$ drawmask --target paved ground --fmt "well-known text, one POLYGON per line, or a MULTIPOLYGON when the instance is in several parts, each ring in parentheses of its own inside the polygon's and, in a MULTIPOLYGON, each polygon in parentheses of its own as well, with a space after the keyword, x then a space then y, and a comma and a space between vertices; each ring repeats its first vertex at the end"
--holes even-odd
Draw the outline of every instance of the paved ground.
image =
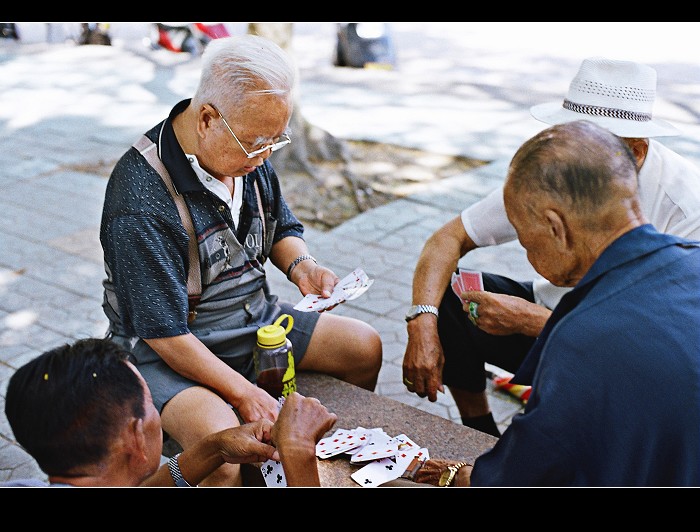
MULTIPOLYGON (((308 231, 307 236, 312 253, 342 276, 360 265, 376 282, 364 296, 333 311, 369 320, 382 334, 385 355, 377 392, 448 419, 459 420, 449 393, 433 404, 407 393, 401 382, 401 365, 406 339, 403 315, 410 304, 412 270, 423 242, 440 225, 501 183, 510 156, 523 141, 543 127, 528 115, 530 105, 562 98, 582 58, 595 55, 644 61, 659 72, 659 92, 655 113, 674 122, 687 134, 663 142, 700 163, 700 70, 695 53, 699 23, 391 23, 399 61, 394 71, 333 68, 334 23, 295 23, 294 52, 299 62, 301 106, 307 119, 340 137, 384 141, 489 160, 491 164, 432 186, 427 190, 363 214, 329 232, 308 231)), ((77 46, 63 39, 76 31, 73 23, 54 26, 47 44, 47 24, 20 24, 25 42, 0 41, 0 411, 0 480, 43 475, 14 441, 4 414, 4 394, 9 377, 16 368, 48 348, 86 336, 102 336, 107 325, 101 309, 103 268, 98 229, 106 178, 94 172, 95 162, 115 160, 136 137, 162 118, 176 101, 191 95, 197 82, 198 58, 149 48, 142 40, 150 34, 147 23, 113 23, 113 46, 77 46)), ((531 271, 518 244, 473 251, 460 265, 526 278, 531 271)), ((494 391, 489 396, 502 429, 519 409, 517 401, 494 391)), ((273 289, 294 301, 300 298, 278 271, 270 271, 273 289)), ((229 24, 232 33, 246 31, 243 23, 229 24)))

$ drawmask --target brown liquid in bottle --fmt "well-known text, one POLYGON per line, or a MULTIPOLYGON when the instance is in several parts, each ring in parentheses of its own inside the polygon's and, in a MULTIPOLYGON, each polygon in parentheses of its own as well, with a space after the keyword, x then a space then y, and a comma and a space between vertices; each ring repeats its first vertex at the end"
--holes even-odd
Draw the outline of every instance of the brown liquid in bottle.
POLYGON ((281 397, 283 394, 283 377, 286 371, 286 368, 273 368, 271 369, 265 370, 260 373, 257 378, 257 385, 269 393, 272 397, 277 398, 281 397))

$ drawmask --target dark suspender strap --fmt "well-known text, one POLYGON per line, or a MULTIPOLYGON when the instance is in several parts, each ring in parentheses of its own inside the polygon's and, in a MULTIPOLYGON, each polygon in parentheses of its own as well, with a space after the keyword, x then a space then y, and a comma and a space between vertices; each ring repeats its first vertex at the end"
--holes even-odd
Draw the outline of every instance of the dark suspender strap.
POLYGON ((262 205, 260 192, 258 187, 257 180, 254 180, 254 186, 256 194, 256 198, 261 220, 263 235, 262 234, 263 241, 266 237, 266 229, 265 216, 262 205))
POLYGON ((182 196, 178 193, 166 168, 158 156, 155 143, 144 135, 132 145, 138 150, 161 177, 174 201, 183 224, 189 236, 189 267, 187 284, 189 304, 189 311, 188 322, 193 321, 196 316, 195 307, 201 296, 201 277, 197 239, 190 213, 182 196))

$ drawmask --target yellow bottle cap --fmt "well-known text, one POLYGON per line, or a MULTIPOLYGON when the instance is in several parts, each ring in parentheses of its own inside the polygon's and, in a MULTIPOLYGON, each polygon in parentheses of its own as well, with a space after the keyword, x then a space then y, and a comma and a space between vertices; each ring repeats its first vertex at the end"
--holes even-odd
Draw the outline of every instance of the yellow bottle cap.
POLYGON ((286 333, 292 329, 293 325, 293 317, 287 314, 283 314, 271 325, 267 325, 259 328, 257 332, 257 344, 262 347, 269 348, 276 348, 285 344, 286 340, 286 333), (280 325, 284 319, 288 319, 288 323, 286 329, 280 325))

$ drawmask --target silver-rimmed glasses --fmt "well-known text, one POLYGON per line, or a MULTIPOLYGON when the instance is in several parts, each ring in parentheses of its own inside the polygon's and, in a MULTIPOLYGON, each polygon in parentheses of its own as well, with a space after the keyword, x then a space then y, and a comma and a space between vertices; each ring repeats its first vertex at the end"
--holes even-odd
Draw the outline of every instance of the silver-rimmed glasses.
POLYGON ((211 104, 210 105, 219 115, 219 116, 231 134, 245 154, 248 159, 256 157, 269 150, 274 152, 291 143, 291 139, 288 134, 283 134, 280 139, 283 139, 251 152, 247 151, 237 137, 223 116, 217 108, 211 104))

